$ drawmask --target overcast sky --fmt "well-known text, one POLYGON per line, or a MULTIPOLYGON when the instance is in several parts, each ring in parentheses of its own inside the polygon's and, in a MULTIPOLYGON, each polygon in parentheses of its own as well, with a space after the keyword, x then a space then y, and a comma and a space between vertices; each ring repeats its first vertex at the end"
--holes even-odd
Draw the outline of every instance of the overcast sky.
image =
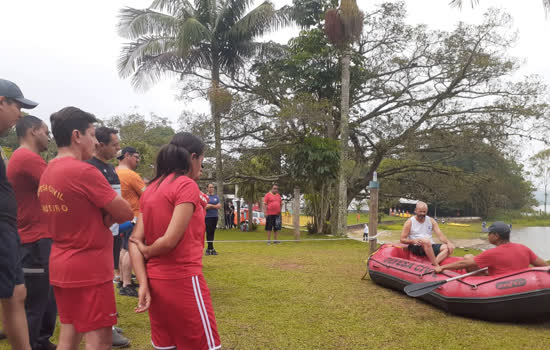
MULTIPOLYGON (((52 112, 68 105, 73 105, 93 113, 102 118, 135 111, 146 114, 153 113, 175 120, 185 108, 190 108, 208 114, 206 103, 185 103, 176 99, 175 80, 167 80, 144 93, 134 91, 129 81, 120 79, 117 72, 116 63, 123 39, 118 36, 116 28, 118 10, 125 6, 140 8, 148 6, 152 0, 103 0, 89 1, 67 0, 14 0, 2 1, 1 10, 3 14, 0 24, 0 77, 12 80, 20 86, 27 97, 41 103, 32 113, 46 120, 52 112)), ((516 26, 520 34, 519 43, 512 53, 527 59, 522 74, 533 73, 543 75, 550 83, 550 46, 544 41, 550 28, 550 19, 546 21, 541 0, 520 1, 514 0, 481 0, 479 5, 472 11, 467 0, 462 10, 448 7, 449 0, 408 0, 407 5, 410 23, 424 23, 434 28, 451 30, 459 20, 479 24, 483 12, 490 6, 502 7, 513 14, 516 26)), ((269 35, 267 39, 285 42, 298 31, 295 27, 269 35)), ((370 10, 378 2, 358 0, 362 10, 370 10)), ((274 0, 276 7, 291 4, 292 0, 274 0)))

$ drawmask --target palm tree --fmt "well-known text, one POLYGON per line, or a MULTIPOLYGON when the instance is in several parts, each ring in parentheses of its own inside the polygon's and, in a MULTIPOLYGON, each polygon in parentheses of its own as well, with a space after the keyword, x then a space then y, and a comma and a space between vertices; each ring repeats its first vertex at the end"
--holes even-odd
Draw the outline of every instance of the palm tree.
MULTIPOLYGON (((549 15, 548 14, 550 10, 550 0, 542 0, 543 6, 547 15, 549 15)), ((462 0, 453 0, 450 2, 451 6, 454 6, 460 8, 462 7, 464 1, 462 0)), ((473 7, 478 4, 479 4, 479 0, 470 0, 471 6, 473 7)))
POLYGON ((268 0, 247 12, 255 0, 154 0, 148 9, 123 8, 120 12, 119 34, 130 41, 122 49, 118 64, 119 75, 124 78, 131 77, 135 88, 144 89, 161 79, 166 74, 176 74, 183 78, 190 75, 210 81, 209 97, 211 108, 211 114, 214 125, 216 161, 216 178, 218 194, 223 202, 223 175, 220 127, 222 114, 227 113, 230 108, 231 96, 223 87, 220 80, 220 74, 233 75, 255 54, 263 48, 264 44, 253 41, 268 31, 287 23, 287 8, 276 11, 272 3, 268 0))
POLYGON ((338 47, 341 53, 341 63, 342 69, 341 76, 341 108, 340 131, 339 160, 338 183, 338 188, 333 213, 330 218, 333 223, 333 232, 339 235, 345 235, 347 231, 347 181, 346 174, 347 152, 349 133, 350 81, 351 46, 354 42, 358 41, 362 32, 364 15, 358 8, 356 0, 341 0, 340 9, 331 9, 327 11, 325 19, 325 32, 330 42, 337 47, 338 47), (332 219, 336 216, 336 220, 332 219))

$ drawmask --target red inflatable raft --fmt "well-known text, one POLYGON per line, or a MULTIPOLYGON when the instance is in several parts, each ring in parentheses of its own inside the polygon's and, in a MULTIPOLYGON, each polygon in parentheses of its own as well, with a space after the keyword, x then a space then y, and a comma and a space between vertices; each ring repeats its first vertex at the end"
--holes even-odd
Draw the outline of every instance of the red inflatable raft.
MULTIPOLYGON (((533 319, 540 319, 545 316, 550 316, 550 267, 539 267, 513 271, 507 274, 491 276, 471 276, 447 283, 420 298, 448 312, 464 316, 495 321, 517 321, 533 319)), ((434 274, 432 266, 427 259, 410 254, 405 245, 384 244, 368 259, 368 270, 371 278, 376 284, 402 291, 404 287, 412 283, 433 282, 447 279, 464 273, 467 271, 446 271, 442 274, 434 274)), ((449 257, 442 264, 448 263, 462 259, 457 257, 449 257)))

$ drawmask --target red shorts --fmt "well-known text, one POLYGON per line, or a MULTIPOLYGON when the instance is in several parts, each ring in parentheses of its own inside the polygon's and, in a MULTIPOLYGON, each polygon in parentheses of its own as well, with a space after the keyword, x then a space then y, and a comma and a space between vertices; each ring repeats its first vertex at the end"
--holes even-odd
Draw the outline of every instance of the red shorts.
POLYGON ((67 288, 54 286, 54 290, 60 322, 64 324, 72 324, 78 333, 83 333, 107 327, 111 327, 117 323, 117 315, 114 288, 112 281, 102 284, 90 286, 73 288, 67 288))
POLYGON ((198 275, 185 278, 173 280, 149 279, 149 285, 151 296, 151 304, 149 310, 153 346, 157 349, 200 350, 205 349, 211 350, 221 348, 209 291, 203 276, 198 275))

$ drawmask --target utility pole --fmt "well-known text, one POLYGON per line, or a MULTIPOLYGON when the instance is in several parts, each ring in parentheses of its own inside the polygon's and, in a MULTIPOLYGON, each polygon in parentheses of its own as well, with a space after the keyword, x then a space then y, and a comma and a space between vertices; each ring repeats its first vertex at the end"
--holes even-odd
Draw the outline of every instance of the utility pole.
POLYGON ((369 234, 370 250, 370 254, 374 253, 377 248, 377 238, 371 239, 377 235, 378 216, 379 187, 379 183, 377 180, 377 174, 375 171, 373 174, 373 180, 369 184, 370 197, 369 206, 369 234))
POLYGON ((294 238, 296 241, 300 240, 300 231, 299 227, 300 219, 300 189, 296 186, 294 189, 293 210, 293 218, 294 234, 294 238))

